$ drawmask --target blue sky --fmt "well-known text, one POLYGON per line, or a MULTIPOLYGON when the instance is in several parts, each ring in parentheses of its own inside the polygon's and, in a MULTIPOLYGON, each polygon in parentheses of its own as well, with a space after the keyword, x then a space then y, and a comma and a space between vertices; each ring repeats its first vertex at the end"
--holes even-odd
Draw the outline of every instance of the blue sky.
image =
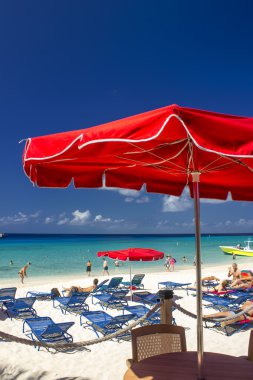
MULTIPOLYGON (((30 0, 16 1, 0 1, 0 109, 1 143, 0 231, 9 232, 88 233, 194 233, 194 215, 192 202, 186 193, 179 199, 161 195, 112 190, 68 189, 64 190, 34 188, 24 175, 21 158, 24 144, 18 144, 20 139, 88 127, 174 103, 185 106, 233 114, 252 116, 253 84, 253 53, 252 44, 253 26, 252 21, 253 5, 251 1, 150 1, 114 0, 102 1, 30 0)), ((228 201, 221 203, 201 203, 202 232, 242 232, 251 233, 253 229, 253 203, 228 201)))

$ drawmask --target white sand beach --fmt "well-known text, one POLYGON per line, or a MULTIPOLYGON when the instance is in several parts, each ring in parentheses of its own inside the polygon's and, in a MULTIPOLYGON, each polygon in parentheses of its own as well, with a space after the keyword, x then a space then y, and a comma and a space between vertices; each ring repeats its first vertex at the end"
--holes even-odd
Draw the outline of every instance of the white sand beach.
MULTIPOLYGON (((68 378, 72 379, 93 380, 121 380, 126 370, 126 359, 131 357, 131 342, 120 343, 109 341, 90 346, 90 351, 78 351, 74 353, 51 353, 43 349, 39 351, 32 347, 11 342, 0 341, 0 379, 9 380, 16 378, 20 380, 35 379, 59 380, 68 378)), ((247 354, 249 335, 249 331, 237 333, 229 337, 208 329, 204 329, 204 351, 223 353, 238 356, 247 354)), ((48 291, 55 286, 61 291, 63 286, 77 285, 86 286, 91 284, 93 277, 76 278, 67 280, 63 278, 52 281, 52 279, 34 279, 28 277, 22 286, 18 281, 1 281, 1 287, 18 286, 16 297, 24 297, 28 290, 48 291)), ((68 330, 76 342, 93 339, 97 336, 91 331, 80 326, 79 317, 71 314, 63 315, 59 309, 54 309, 51 301, 35 301, 34 306, 39 316, 50 316, 55 322, 72 321, 76 323, 68 330)), ((146 290, 157 292, 157 285, 159 281, 195 282, 195 269, 146 274, 143 282, 146 290)), ((187 350, 196 350, 196 321, 176 310, 173 314, 176 320, 177 325, 184 326, 186 330, 187 350)), ((25 337, 22 331, 22 320, 8 319, 1 311, 0 330, 21 337, 25 337)), ((196 298, 182 290, 175 291, 175 293, 183 298, 176 302, 191 312, 196 313, 196 298)), ((202 276, 214 275, 222 279, 227 277, 227 266, 219 266, 215 267, 203 267, 202 276)), ((248 262, 242 269, 252 269, 252 263, 248 262)), ((90 310, 100 309, 99 306, 93 306, 89 300, 90 310)), ((109 310, 109 314, 116 315, 122 312, 109 310)), ((124 274, 124 280, 128 281, 129 277, 124 274)), ((105 279, 101 276, 99 280, 105 279)))

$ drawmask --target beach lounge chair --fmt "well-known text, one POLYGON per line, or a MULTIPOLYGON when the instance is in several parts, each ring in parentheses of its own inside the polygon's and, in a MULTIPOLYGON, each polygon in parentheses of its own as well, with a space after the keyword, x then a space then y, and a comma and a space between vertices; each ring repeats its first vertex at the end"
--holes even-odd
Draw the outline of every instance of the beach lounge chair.
MULTIPOLYGON (((36 339, 41 342, 51 343, 55 344, 56 343, 62 344, 74 341, 72 337, 67 331, 75 322, 54 323, 50 317, 37 317, 35 318, 29 318, 24 320, 23 327, 23 333, 24 333, 33 340, 35 341, 36 339)), ((38 346, 38 351, 40 348, 38 346)))
POLYGON ((94 296, 98 301, 99 302, 94 303, 94 305, 98 304, 103 308, 108 309, 106 308, 117 309, 122 309, 129 304, 125 297, 128 292, 128 290, 122 289, 120 290, 115 291, 112 293, 106 293, 98 294, 94 296))
POLYGON ((131 282, 123 282, 121 283, 122 287, 127 288, 131 287, 130 286, 135 289, 144 289, 144 284, 142 284, 142 281, 145 276, 145 274, 135 274, 132 279, 131 282))
POLYGON ((245 331, 253 328, 253 321, 246 319, 241 321, 240 321, 224 326, 222 325, 222 321, 214 320, 216 321, 204 321, 204 327, 211 329, 217 332, 222 333, 228 336, 234 335, 233 334, 241 331, 245 331))
POLYGON ((164 281, 166 282, 159 282, 158 285, 158 289, 160 289, 164 288, 173 290, 177 289, 181 289, 186 291, 188 296, 188 286, 192 284, 190 283, 180 283, 168 281, 164 281))
POLYGON ((152 306, 160 302, 160 297, 159 293, 151 293, 147 291, 141 291, 143 292, 139 292, 133 293, 133 301, 139 302, 145 304, 151 305, 152 306))
POLYGON ((28 317, 32 317, 37 315, 36 311, 33 307, 34 302, 36 301, 36 297, 27 297, 25 298, 19 298, 15 299, 12 301, 5 301, 3 304, 5 308, 5 310, 9 318, 19 318, 23 319, 28 317))
POLYGON ((230 310, 234 310, 236 311, 241 304, 245 302, 252 297, 249 293, 247 293, 237 297, 233 297, 225 296, 227 297, 222 296, 206 294, 203 295, 203 300, 208 302, 211 304, 207 307, 211 307, 219 311, 230 310))
MULTIPOLYGON (((125 314, 126 311, 132 314, 133 314, 133 319, 136 320, 142 317, 150 311, 150 309, 144 305, 140 304, 139 305, 129 306, 125 306, 123 310, 123 314, 125 314)), ((152 324, 160 323, 160 310, 157 310, 143 321, 141 324, 141 325, 152 324)))
POLYGON ((34 297, 38 300, 51 300, 53 296, 53 294, 50 290, 50 292, 39 292, 33 291, 29 291, 26 293, 26 297, 34 297))
MULTIPOLYGON (((80 319, 80 325, 86 328, 88 328, 95 332, 98 338, 99 337, 99 333, 105 336, 106 335, 111 334, 119 330, 125 326, 133 318, 133 314, 124 315, 120 315, 113 317, 107 313, 103 311, 91 311, 89 312, 85 312, 81 314, 80 319), (85 319, 85 321, 82 320, 85 319)), ((131 336, 130 335, 129 330, 127 333, 119 335, 115 338, 117 341, 124 340, 129 340, 131 336)))
POLYGON ((4 288, 0 289, 0 306, 3 307, 3 302, 6 301, 14 301, 15 296, 17 289, 16 287, 11 287, 9 288, 4 288))
POLYGON ((123 277, 113 277, 107 285, 104 284, 98 288, 99 292, 112 292, 118 289, 120 284, 122 283, 123 277))
POLYGON ((90 293, 86 293, 82 292, 83 293, 76 293, 73 295, 69 297, 57 297, 53 299, 53 307, 57 308, 61 308, 60 309, 63 314, 66 314, 67 312, 71 313, 78 314, 82 313, 84 311, 88 311, 89 307, 87 303, 85 302, 90 293))

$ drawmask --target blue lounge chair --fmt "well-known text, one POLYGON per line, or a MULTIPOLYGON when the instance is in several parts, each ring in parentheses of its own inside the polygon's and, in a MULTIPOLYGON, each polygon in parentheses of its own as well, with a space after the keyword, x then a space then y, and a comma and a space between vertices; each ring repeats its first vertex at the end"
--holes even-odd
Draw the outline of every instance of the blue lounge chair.
POLYGON ((7 314, 11 319, 14 318, 19 318, 23 319, 28 317, 32 317, 37 315, 36 311, 33 307, 34 302, 36 301, 36 297, 25 297, 27 298, 22 298, 14 299, 14 301, 6 301, 3 303, 7 314))
POLYGON ((160 302, 160 297, 159 293, 151 293, 147 291, 142 291, 144 292, 139 292, 133 293, 133 301, 139 302, 145 304, 151 305, 152 306, 160 302))
POLYGON ((26 293, 26 297, 34 297, 38 300, 48 300, 52 299, 53 295, 51 291, 49 292, 39 292, 33 291, 29 291, 26 293))
MULTIPOLYGON (((81 314, 80 319, 80 325, 86 328, 88 328, 95 332, 95 333, 99 338, 99 333, 105 336, 106 335, 111 334, 119 330, 125 326, 133 318, 133 314, 124 315, 120 315, 113 317, 107 313, 103 311, 91 311, 89 312, 85 312, 81 314), (87 319, 83 322, 83 318, 87 319)), ((131 336, 129 330, 127 333, 119 335, 115 338, 117 341, 124 340, 131 340, 131 336)))
MULTIPOLYGON (((60 343, 58 344, 72 342, 73 338, 67 331, 75 322, 54 323, 50 317, 37 317, 35 318, 29 318, 24 320, 23 327, 23 333, 24 333, 33 340, 35 341, 36 339, 41 342, 50 343, 60 343)), ((40 348, 38 346, 38 351, 40 348)))
POLYGON ((188 286, 192 284, 190 283, 180 283, 168 281, 164 281, 166 282, 159 282, 158 285, 158 289, 160 289, 164 288, 173 290, 178 289, 186 290, 188 296, 188 286))
POLYGON ((129 288, 131 286, 137 289, 144 289, 144 284, 142 284, 142 281, 145 276, 145 274, 135 274, 132 279, 131 282, 122 282, 122 286, 125 287, 129 288))
POLYGON ((203 295, 203 300, 208 302, 211 304, 207 307, 211 307, 219 311, 230 310, 237 311, 239 306, 243 303, 247 301, 251 297, 249 293, 247 293, 235 298, 229 297, 219 296, 213 295, 207 294, 209 295, 203 295))
POLYGON ((4 288, 0 289, 0 304, 2 308, 3 306, 3 302, 6 301, 14 301, 15 296, 17 289, 16 287, 13 287, 9 288, 4 288))
POLYGON ((116 290, 118 290, 120 284, 122 283, 123 277, 113 277, 107 285, 103 284, 105 285, 100 286, 99 291, 100 292, 112 292, 116 290))
MULTIPOLYGON (((150 309, 144 305, 140 304, 139 305, 129 306, 125 306, 123 310, 123 314, 125 314, 125 310, 126 311, 130 313, 133 314, 133 319, 137 320, 138 319, 142 317, 150 311, 150 309)), ((143 321, 141 324, 142 325, 151 324, 155 324, 160 323, 160 310, 157 310, 143 321)))
POLYGON ((215 321, 204 321, 204 327, 211 329, 217 332, 222 333, 228 336, 234 335, 233 334, 241 331, 245 331, 253 328, 253 321, 250 321, 246 319, 245 320, 239 321, 225 326, 221 326, 221 322, 217 320, 215 321))
POLYGON ((90 293, 86 293, 82 292, 83 293, 76 293, 73 295, 69 297, 57 297, 53 299, 53 307, 58 308, 62 311, 63 314, 66 314, 67 312, 71 313, 78 314, 82 313, 84 311, 88 311, 89 307, 87 303, 85 302, 90 293))
POLYGON ((129 304, 125 297, 128 292, 128 290, 122 289, 120 290, 115 291, 112 293, 106 293, 98 294, 94 296, 98 301, 99 302, 94 303, 94 305, 98 304, 103 308, 108 309, 106 308, 117 309, 122 309, 129 304))

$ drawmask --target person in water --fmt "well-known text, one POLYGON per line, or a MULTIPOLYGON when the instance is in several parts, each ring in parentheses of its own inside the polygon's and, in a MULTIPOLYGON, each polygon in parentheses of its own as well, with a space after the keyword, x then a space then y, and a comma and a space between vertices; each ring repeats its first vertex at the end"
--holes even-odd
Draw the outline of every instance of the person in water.
POLYGON ((92 285, 84 288, 80 286, 72 286, 69 288, 63 288, 64 292, 66 292, 66 296, 68 297, 72 295, 74 293, 86 293, 91 292, 97 287, 98 283, 98 279, 96 278, 95 278, 92 285))
POLYGON ((24 282, 24 278, 27 277, 27 270, 28 268, 31 264, 31 262, 29 262, 23 267, 22 267, 18 273, 20 277, 22 285, 24 282))

